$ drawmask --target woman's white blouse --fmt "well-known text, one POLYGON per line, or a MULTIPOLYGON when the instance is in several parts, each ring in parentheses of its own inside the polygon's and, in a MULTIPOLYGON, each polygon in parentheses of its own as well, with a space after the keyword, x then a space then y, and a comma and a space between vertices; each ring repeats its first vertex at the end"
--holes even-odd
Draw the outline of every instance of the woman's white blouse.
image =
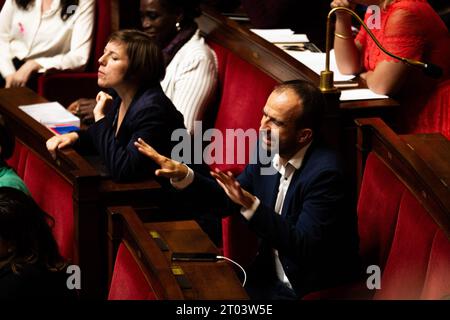
POLYGON ((78 7, 74 8, 69 7, 68 10, 76 10, 74 14, 64 22, 61 18, 60 0, 53 0, 50 8, 46 13, 41 13, 42 0, 37 0, 27 11, 18 7, 14 0, 6 0, 0 15, 0 72, 4 78, 16 71, 11 59, 16 57, 20 60, 34 59, 42 67, 38 72, 44 72, 51 69, 64 70, 69 69, 76 70, 83 69, 88 61, 91 49, 94 22, 95 0, 80 0, 78 7))
POLYGON ((165 93, 171 100, 177 109, 183 114, 186 127, 190 133, 194 133, 194 127, 195 121, 201 120, 205 110, 214 97, 217 85, 218 77, 218 64, 216 55, 201 36, 198 29, 191 39, 186 44, 181 47, 167 67, 165 77, 161 83, 161 85, 165 93))

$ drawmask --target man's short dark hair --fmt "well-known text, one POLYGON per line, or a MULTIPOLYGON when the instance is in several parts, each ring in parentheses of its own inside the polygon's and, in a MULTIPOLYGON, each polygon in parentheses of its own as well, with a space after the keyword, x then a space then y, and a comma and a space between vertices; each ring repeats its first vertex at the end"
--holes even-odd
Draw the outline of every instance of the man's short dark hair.
POLYGON ((311 128, 315 134, 319 134, 321 128, 326 102, 322 93, 315 85, 307 81, 301 80, 290 80, 292 81, 287 81, 280 84, 275 87, 275 91, 281 92, 288 89, 293 90, 300 99, 301 98, 303 111, 296 121, 297 128, 311 128))
POLYGON ((129 61, 129 66, 125 78, 126 80, 137 79, 141 85, 150 87, 160 83, 160 81, 165 77, 165 65, 163 55, 159 47, 150 36, 143 32, 136 30, 123 30, 112 33, 108 41, 124 43, 127 47, 127 54, 129 61))

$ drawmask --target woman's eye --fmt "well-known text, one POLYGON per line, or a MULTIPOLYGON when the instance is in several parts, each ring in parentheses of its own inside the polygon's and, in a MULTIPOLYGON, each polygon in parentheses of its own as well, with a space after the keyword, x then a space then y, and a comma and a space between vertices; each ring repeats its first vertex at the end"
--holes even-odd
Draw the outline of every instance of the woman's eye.
POLYGON ((149 19, 150 20, 155 20, 160 16, 156 13, 152 12, 147 12, 142 14, 141 15, 141 20, 149 19))

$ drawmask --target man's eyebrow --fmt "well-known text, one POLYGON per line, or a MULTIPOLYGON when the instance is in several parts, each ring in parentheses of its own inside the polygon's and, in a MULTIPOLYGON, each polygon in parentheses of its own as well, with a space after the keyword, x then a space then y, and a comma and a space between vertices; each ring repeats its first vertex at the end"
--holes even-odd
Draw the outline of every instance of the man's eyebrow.
POLYGON ((268 117, 273 121, 277 122, 281 124, 284 124, 285 122, 268 114, 265 108, 263 110, 263 114, 268 117))

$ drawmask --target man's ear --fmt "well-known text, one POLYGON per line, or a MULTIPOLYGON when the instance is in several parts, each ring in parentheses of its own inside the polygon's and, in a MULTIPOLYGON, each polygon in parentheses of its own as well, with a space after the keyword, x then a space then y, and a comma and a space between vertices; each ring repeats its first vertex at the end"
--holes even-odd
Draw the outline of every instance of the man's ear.
POLYGON ((302 144, 308 143, 312 140, 313 136, 313 132, 312 130, 308 128, 305 128, 298 131, 298 142, 302 144))

